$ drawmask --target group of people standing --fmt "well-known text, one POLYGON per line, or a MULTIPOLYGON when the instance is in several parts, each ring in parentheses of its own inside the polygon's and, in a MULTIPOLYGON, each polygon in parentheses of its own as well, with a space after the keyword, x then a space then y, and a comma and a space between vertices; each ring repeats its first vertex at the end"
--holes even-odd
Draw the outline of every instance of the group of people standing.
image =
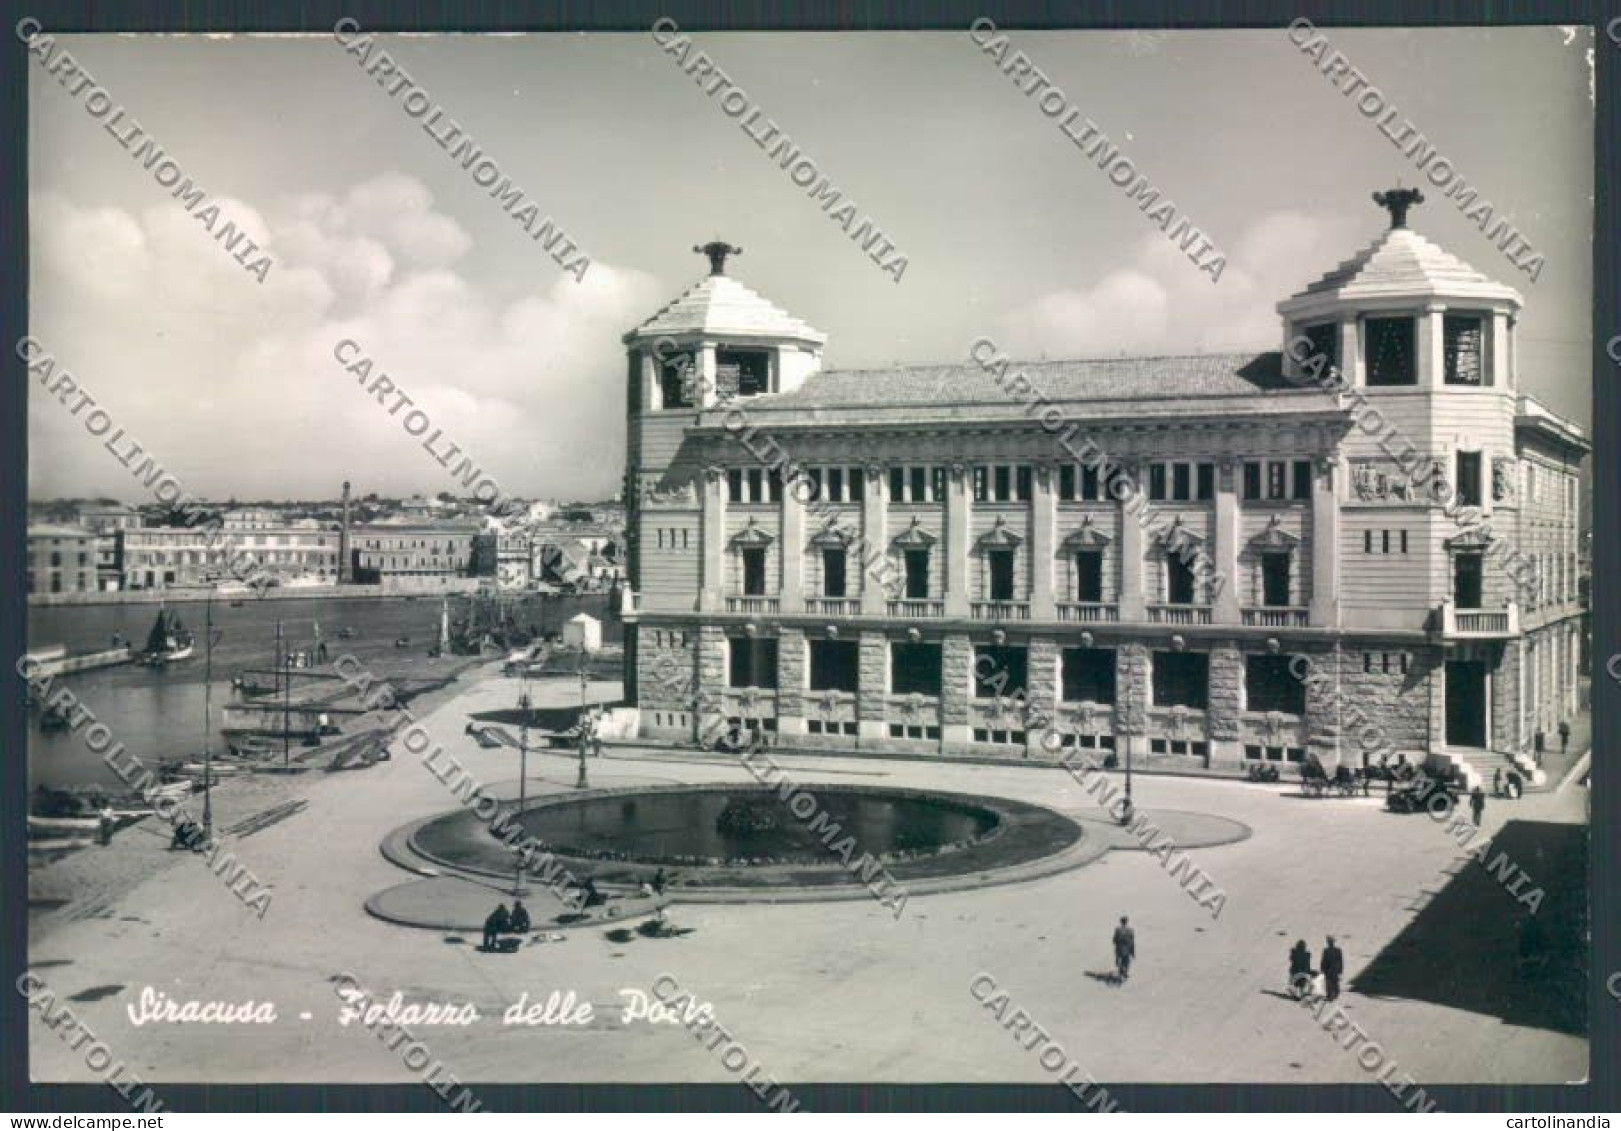
POLYGON ((1311 952, 1304 940, 1298 940, 1290 950, 1288 958, 1290 993, 1297 998, 1305 998, 1308 994, 1324 997, 1330 1001, 1338 999, 1344 968, 1344 957, 1333 936, 1328 936, 1321 957, 1320 971, 1313 969, 1311 952), (1315 982, 1319 972, 1323 980, 1321 991, 1317 993, 1315 982))

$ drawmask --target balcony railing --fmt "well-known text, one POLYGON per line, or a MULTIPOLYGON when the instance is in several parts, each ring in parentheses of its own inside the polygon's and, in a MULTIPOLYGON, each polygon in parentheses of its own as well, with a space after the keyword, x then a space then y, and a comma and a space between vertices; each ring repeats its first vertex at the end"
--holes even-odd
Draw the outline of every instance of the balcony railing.
POLYGON ((1113 622, 1118 621, 1118 610, 1115 604, 1092 602, 1064 602, 1057 605, 1059 621, 1071 623, 1090 623, 1113 622))
POLYGON ((1242 622, 1245 626, 1260 627, 1304 627, 1307 623, 1309 610, 1305 607, 1279 606, 1267 606, 1265 607, 1247 607, 1242 610, 1242 622))
POLYGON ((808 597, 806 601, 806 613, 812 615, 842 617, 856 615, 860 608, 859 598, 839 597, 808 597))
POLYGON ((944 610, 944 601, 932 599, 903 599, 887 601, 888 615, 892 617, 920 618, 942 617, 944 610))
POLYGON ((730 613, 775 615, 779 610, 779 597, 727 595, 726 600, 726 611, 730 613))
POLYGON ((1146 606, 1150 622, 1174 625, 1207 625, 1212 623, 1212 609, 1208 606, 1161 604, 1146 606))
POLYGON ((976 601, 971 603, 971 613, 974 620, 997 621, 1009 620, 1022 621, 1030 619, 1030 607, 1027 602, 1011 601, 976 601))
POLYGON ((1499 609, 1459 609, 1451 602, 1445 602, 1441 607, 1442 636, 1446 638, 1487 638, 1517 636, 1520 630, 1518 605, 1512 602, 1499 609))

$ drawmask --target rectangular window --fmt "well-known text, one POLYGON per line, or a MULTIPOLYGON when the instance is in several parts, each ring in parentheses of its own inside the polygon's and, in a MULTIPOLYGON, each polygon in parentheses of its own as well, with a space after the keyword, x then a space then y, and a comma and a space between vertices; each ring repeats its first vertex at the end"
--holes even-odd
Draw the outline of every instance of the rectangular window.
POLYGON ((851 502, 862 502, 864 498, 864 471, 860 468, 852 468, 848 470, 847 481, 847 500, 851 502))
POLYGON ((1262 554, 1263 605, 1270 607, 1283 607, 1290 605, 1290 554, 1286 552, 1269 552, 1262 554))
POLYGON ((1202 710, 1208 707, 1208 655, 1204 653, 1157 651, 1153 653, 1153 701, 1155 706, 1180 706, 1202 710))
POLYGON ((1149 477, 1150 499, 1156 501, 1164 501, 1167 496, 1167 486, 1166 469, 1164 463, 1151 463, 1149 470, 1149 477))
POLYGON ((1190 565, 1180 557, 1172 554, 1166 555, 1167 580, 1167 603, 1178 605, 1192 605, 1195 601, 1194 573, 1190 565))
POLYGON ((1408 539, 1408 531, 1404 529, 1400 531, 1400 552, 1404 554, 1408 553, 1409 548, 1408 539))
POLYGON ((1304 328, 1302 334, 1309 341, 1306 370, 1307 374, 1313 380, 1326 381, 1331 370, 1339 367, 1339 324, 1330 322, 1313 324, 1304 328))
POLYGON ((747 501, 756 503, 765 501, 762 470, 758 468, 752 468, 747 471, 748 496, 747 501))
POLYGON ((889 493, 891 502, 901 502, 906 500, 906 469, 901 467, 890 467, 889 472, 889 493))
POLYGON ((1373 534, 1371 530, 1364 530, 1364 554, 1371 554, 1373 551, 1372 544, 1373 538, 1373 534))
POLYGON ((924 502, 928 497, 926 486, 927 468, 919 466, 910 469, 910 501, 915 502, 924 502))
POLYGON ((891 657, 891 692, 897 695, 916 694, 938 697, 942 693, 942 647, 937 644, 892 642, 890 646, 891 657))
POLYGON ((994 470, 994 500, 1000 502, 1012 501, 1012 485, 1011 468, 1006 465, 995 465, 994 470))
POLYGON ((1298 460, 1293 462, 1293 498, 1297 500, 1310 500, 1312 491, 1312 466, 1310 460, 1298 460))
POLYGON ((741 549, 741 555, 743 574, 743 594, 747 596, 763 596, 766 592, 766 550, 760 546, 741 549))
POLYGON ((1077 601, 1098 603, 1103 601, 1103 553, 1098 550, 1082 550, 1076 554, 1077 601))
POLYGON ((744 503, 744 479, 742 469, 734 468, 727 471, 728 489, 728 501, 732 503, 744 503))
POLYGON ((1291 657, 1283 655, 1251 655, 1245 659, 1245 689, 1247 710, 1254 712, 1268 712, 1275 711, 1298 716, 1305 714, 1305 683, 1291 672, 1291 657))
POLYGON ((826 470, 826 482, 829 501, 836 502, 844 501, 844 472, 842 468, 834 467, 826 470))
POLYGON ((989 576, 989 598, 994 601, 1010 601, 1014 599, 1014 554, 1012 550, 992 550, 987 552, 987 560, 989 576))
POLYGON ((1267 461, 1267 498, 1271 500, 1281 500, 1287 498, 1287 479, 1288 465, 1280 461, 1267 461))
POLYGON ((1391 549, 1390 534, 1389 530, 1381 530, 1382 553, 1389 554, 1391 549))
POLYGON ((1076 497, 1076 469, 1073 465, 1065 464, 1059 467, 1059 498, 1064 501, 1073 501, 1076 497))
POLYGON ((1027 465, 1020 465, 1015 470, 1015 494, 1018 501, 1027 502, 1032 500, 1032 468, 1027 465))
POLYGON ((1172 465, 1172 498, 1177 501, 1192 501, 1192 492, 1191 465, 1181 462, 1172 465))
POLYGON ((1457 493, 1459 504, 1467 506, 1480 506, 1482 498, 1482 461, 1480 453, 1459 451, 1456 455, 1457 493))
POLYGON ((809 499, 820 499, 825 498, 824 493, 822 470, 818 468, 807 468, 804 473, 811 487, 809 499))
POLYGON ((813 640, 809 642, 810 654, 810 689, 814 691, 832 690, 856 693, 859 683, 859 645, 856 641, 813 640))
POLYGON ((767 472, 768 501, 775 503, 780 503, 782 499, 782 481, 780 468, 772 467, 767 472))
POLYGON ((1081 471, 1081 498, 1090 501, 1096 501, 1101 498, 1099 482, 1099 473, 1097 467, 1083 467, 1081 471))
POLYGON ((1417 384, 1415 362, 1415 334, 1416 324, 1414 318, 1368 318, 1365 324, 1366 338, 1366 381, 1369 386, 1404 386, 1417 384))
POLYGON ((906 550, 904 556, 906 598, 911 599, 927 599, 929 595, 929 552, 925 550, 906 550))
POLYGON ((1210 501, 1214 499, 1215 490, 1214 485, 1214 464, 1208 463, 1201 463, 1196 465, 1197 479, 1197 492, 1196 496, 1199 501, 1210 501))
POLYGON ((1454 555, 1454 605, 1460 609, 1477 609, 1481 607, 1482 587, 1482 554, 1475 552, 1461 552, 1454 555))
POLYGON ((1027 686, 1027 651, 1024 647, 1010 646, 975 646, 975 698, 1012 697, 1023 694, 1027 686))
POLYGON ((946 478, 946 471, 944 467, 937 466, 932 469, 932 500, 938 502, 944 501, 947 495, 946 478))
POLYGON ((1262 486, 1262 464, 1258 462, 1245 462, 1243 470, 1243 495, 1246 500, 1258 500, 1263 497, 1262 486))
POLYGON ((974 500, 980 502, 989 501, 989 468, 982 465, 978 465, 973 468, 974 482, 974 500))
POLYGON ((773 638, 738 636, 728 638, 729 664, 729 686, 736 688, 749 687, 771 689, 777 688, 777 640, 773 638))
POLYGON ((1444 380, 1446 384, 1476 386, 1484 385, 1483 348, 1483 323, 1480 317, 1445 315, 1443 321, 1444 380))
POLYGON ((841 598, 846 596, 846 575, 847 553, 844 549, 823 549, 823 596, 841 598))
POLYGON ((723 389, 732 389, 738 397, 751 397, 769 392, 769 355, 768 351, 719 348, 716 352, 717 386, 723 389))
POLYGON ((1088 701, 1112 706, 1116 696, 1116 653, 1114 649, 1096 648, 1064 648, 1061 655, 1062 699, 1067 702, 1088 701))
POLYGON ((660 385, 662 408, 668 410, 694 407, 695 391, 690 358, 681 357, 663 362, 660 371, 660 385))

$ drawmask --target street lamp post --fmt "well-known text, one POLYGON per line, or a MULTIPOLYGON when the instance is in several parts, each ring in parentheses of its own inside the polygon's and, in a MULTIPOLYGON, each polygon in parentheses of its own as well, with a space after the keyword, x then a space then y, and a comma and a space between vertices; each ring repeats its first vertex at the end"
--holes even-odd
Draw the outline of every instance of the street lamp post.
POLYGON ((205 703, 203 733, 204 794, 203 821, 206 840, 211 842, 213 829, 211 799, 212 776, 211 761, 211 698, 212 676, 212 651, 214 640, 212 621, 212 609, 215 592, 211 589, 205 601, 205 703))
POLYGON ((580 683, 581 708, 578 741, 579 745, 579 762, 576 789, 588 789, 587 766, 586 759, 589 740, 586 710, 587 678, 585 666, 586 651, 582 640, 578 664, 578 672, 580 683))
MULTIPOLYGON (((526 672, 521 687, 518 705, 522 714, 520 722, 520 772, 519 795, 516 819, 521 820, 526 803, 527 755, 527 736, 531 703, 526 672)), ((513 894, 515 898, 523 896, 524 853, 520 850, 517 854, 514 889, 513 894)))
MULTIPOLYGON (((1132 752, 1134 743, 1132 734, 1123 735, 1126 746, 1125 781, 1124 795, 1125 801, 1120 823, 1124 825, 1130 822, 1133 808, 1132 793, 1132 752)), ((1129 715, 1131 700, 1131 692, 1127 687, 1124 698, 1126 711, 1129 715)))

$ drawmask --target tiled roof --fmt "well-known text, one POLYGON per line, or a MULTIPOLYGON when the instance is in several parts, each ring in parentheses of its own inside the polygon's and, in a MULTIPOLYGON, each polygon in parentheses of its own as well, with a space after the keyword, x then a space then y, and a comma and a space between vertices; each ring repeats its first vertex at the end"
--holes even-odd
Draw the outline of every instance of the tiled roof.
MULTIPOLYGON (((1297 387, 1282 376, 1279 352, 1112 358, 1011 363, 1007 376, 1024 371, 1038 394, 1054 402, 1075 401, 1166 399, 1220 396, 1251 396, 1271 390, 1291 390, 1297 387)), ((885 369, 827 370, 812 374, 798 390, 755 398, 749 403, 758 408, 838 408, 871 406, 1007 404, 1026 401, 998 384, 992 374, 972 363, 885 369)))
POLYGON ((699 332, 707 334, 790 338, 818 343, 825 342, 826 336, 756 293, 731 276, 710 274, 697 282, 626 337, 685 334, 699 332))
POLYGON ((1520 300, 1519 292, 1494 280, 1408 228, 1386 229, 1376 241, 1289 299, 1285 306, 1302 299, 1319 297, 1352 298, 1422 295, 1520 300))
POLYGON ((29 525, 26 530, 27 537, 32 538, 44 537, 61 538, 91 538, 95 536, 92 532, 85 528, 60 524, 46 524, 29 525))

